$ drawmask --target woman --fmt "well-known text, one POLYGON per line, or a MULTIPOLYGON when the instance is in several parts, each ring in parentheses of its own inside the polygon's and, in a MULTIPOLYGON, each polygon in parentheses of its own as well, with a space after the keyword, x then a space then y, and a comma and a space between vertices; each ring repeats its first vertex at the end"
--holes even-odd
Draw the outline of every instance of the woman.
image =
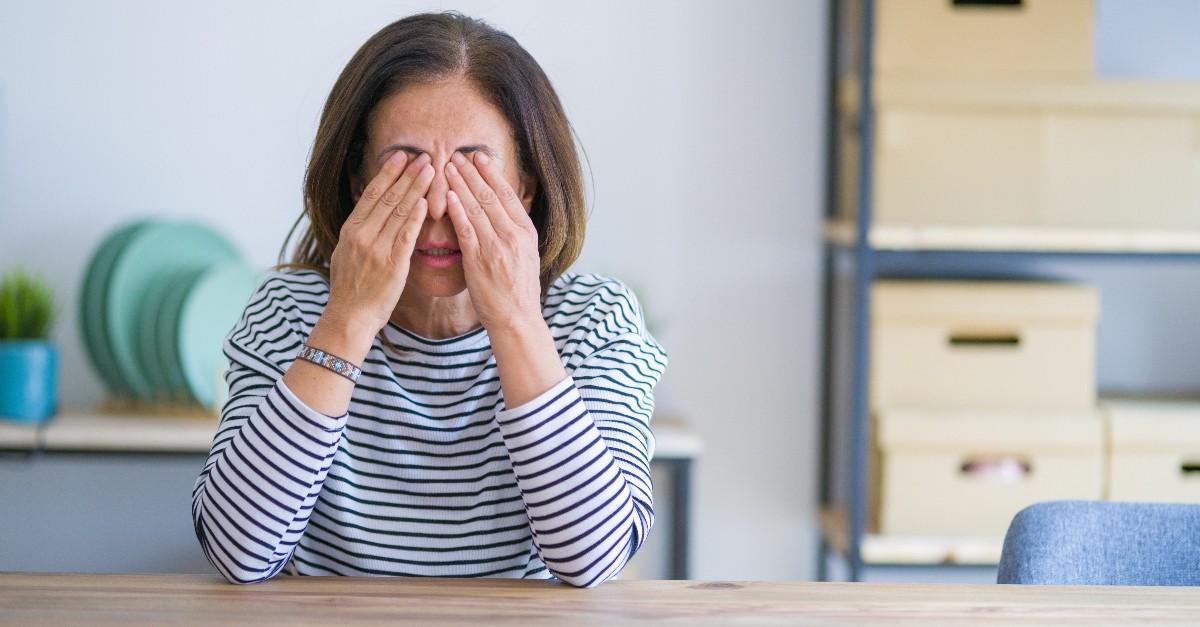
POLYGON ((645 539, 654 519, 650 476, 652 391, 665 366, 665 354, 644 328, 640 308, 630 290, 610 278, 564 273, 581 250, 585 220, 581 170, 562 106, 542 69, 510 36, 474 19, 451 13, 412 16, 389 25, 364 44, 336 81, 321 118, 304 186, 307 224, 290 264, 266 280, 227 339, 229 397, 212 450, 193 494, 195 533, 211 563, 231 582, 258 582, 279 573, 312 574, 557 578, 577 586, 594 586, 616 575, 645 539))

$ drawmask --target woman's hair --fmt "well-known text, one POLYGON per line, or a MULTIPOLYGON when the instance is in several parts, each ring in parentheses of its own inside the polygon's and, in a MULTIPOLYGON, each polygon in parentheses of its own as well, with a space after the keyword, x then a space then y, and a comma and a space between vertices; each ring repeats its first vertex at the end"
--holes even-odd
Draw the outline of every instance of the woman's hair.
POLYGON ((308 227, 300 236, 289 264, 328 273, 328 265, 344 222, 354 207, 352 176, 363 175, 369 116, 379 102, 413 84, 460 74, 476 87, 483 98, 500 111, 511 127, 521 175, 536 177, 537 187, 529 213, 539 235, 540 277, 543 293, 577 258, 583 245, 586 217, 583 176, 570 125, 555 91, 541 67, 514 38, 484 22, 454 12, 413 15, 394 22, 375 34, 359 49, 336 80, 322 113, 304 181, 304 213, 293 227, 279 259, 286 260, 287 245, 307 217, 308 227))

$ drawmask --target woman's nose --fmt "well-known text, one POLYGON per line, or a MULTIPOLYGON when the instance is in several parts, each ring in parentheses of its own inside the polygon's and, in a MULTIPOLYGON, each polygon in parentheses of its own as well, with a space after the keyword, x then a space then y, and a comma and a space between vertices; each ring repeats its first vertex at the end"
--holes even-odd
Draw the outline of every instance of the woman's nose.
POLYGON ((426 198, 428 205, 428 218, 435 221, 441 220, 446 212, 446 196, 449 188, 444 169, 444 164, 435 164, 435 176, 427 193, 426 198))

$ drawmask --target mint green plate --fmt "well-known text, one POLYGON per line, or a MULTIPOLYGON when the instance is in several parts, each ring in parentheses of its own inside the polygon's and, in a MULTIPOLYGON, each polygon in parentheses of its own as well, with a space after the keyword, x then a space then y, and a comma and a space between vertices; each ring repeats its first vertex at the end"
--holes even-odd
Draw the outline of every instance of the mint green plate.
POLYGON ((238 322, 250 298, 259 285, 262 277, 258 273, 241 263, 234 262, 212 267, 199 278, 187 293, 182 303, 179 319, 178 340, 178 361, 188 388, 194 400, 207 408, 214 409, 223 399, 223 375, 228 366, 223 350, 224 340, 238 322))
POLYGON ((152 399, 165 402, 189 401, 174 347, 174 338, 178 328, 177 321, 183 298, 194 283, 203 273, 204 269, 187 269, 168 276, 151 286, 141 312, 142 320, 140 324, 142 331, 137 337, 137 354, 139 366, 152 388, 152 399), (172 338, 169 343, 164 343, 163 338, 172 338))
POLYGON ((130 239, 118 256, 108 281, 105 326, 119 374, 133 394, 141 398, 154 398, 155 388, 143 368, 138 356, 139 336, 147 331, 144 326, 151 323, 152 315, 147 314, 147 301, 155 285, 187 271, 198 271, 210 266, 239 258, 237 251, 222 235, 198 223, 152 222, 137 231, 130 239))
POLYGON ((132 391, 120 376, 106 329, 105 314, 109 278, 119 254, 136 234, 147 225, 147 221, 138 221, 119 227, 106 236, 88 261, 85 276, 81 286, 79 300, 79 322, 87 354, 93 367, 111 394, 115 396, 128 396, 132 391))

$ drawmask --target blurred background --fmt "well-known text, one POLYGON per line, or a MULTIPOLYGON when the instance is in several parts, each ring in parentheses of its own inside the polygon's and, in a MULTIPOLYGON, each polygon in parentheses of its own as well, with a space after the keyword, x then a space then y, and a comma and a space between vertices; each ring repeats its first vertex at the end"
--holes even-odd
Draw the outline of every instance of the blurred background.
MULTIPOLYGON (((148 0, 78 1, 7 0, 0 4, 0 268, 21 265, 49 279, 62 310, 52 334, 60 352, 60 399, 63 406, 99 405, 105 390, 85 356, 74 312, 87 261, 104 236, 127 221, 150 216, 204 221, 228 237, 252 265, 270 266, 301 207, 301 183, 319 112, 332 82, 358 46, 385 24, 416 11, 454 9, 488 20, 515 36, 544 66, 565 104, 592 172, 588 242, 576 269, 611 274, 634 285, 672 362, 658 394, 658 409, 683 417, 706 443, 694 477, 693 577, 804 578, 811 572, 815 547, 817 328, 825 98, 826 5, 819 1, 692 2, 551 2, 239 1, 191 2, 148 0)), ((69 478, 45 477, 33 486, 11 464, 0 464, 0 483, 50 509, 71 498, 93 522, 120 521, 121 498, 77 494, 76 477, 112 477, 143 471, 97 459, 79 459, 69 478)), ((40 565, 80 569, 89 563, 37 538, 16 539, 10 530, 0 537, 0 555, 43 551, 40 565)), ((177 494, 179 520, 186 531, 188 494, 177 494)), ((32 513, 10 524, 45 527, 32 513)), ((199 471, 194 462, 180 461, 176 475, 199 471)))
MULTIPOLYGON (((671 361, 658 393, 659 412, 680 417, 704 443, 692 477, 692 577, 702 579, 813 579, 817 565, 822 258, 829 95, 829 3, 824 0, 618 0, 587 2, 468 0, 440 2, 277 0, 184 2, 177 0, 6 0, 0 4, 0 269, 19 265, 40 273, 51 283, 61 311, 52 335, 60 351, 59 392, 62 407, 89 408, 104 402, 104 387, 86 358, 75 314, 88 259, 106 235, 131 220, 154 217, 200 220, 226 235, 254 267, 270 267, 300 209, 302 176, 321 106, 338 72, 361 43, 387 23, 415 11, 453 9, 485 19, 514 35, 541 63, 558 90, 588 158, 591 214, 587 244, 575 270, 612 274, 634 286, 671 361)), ((66 550, 34 510, 42 508, 83 545, 101 546, 118 525, 187 530, 190 487, 168 482, 137 490, 177 500, 169 520, 144 521, 120 488, 147 472, 184 478, 200 471, 194 460, 165 461, 150 470, 81 457, 60 474, 36 475, 37 459, 7 453, 0 460, 0 492, 25 504, 20 514, 1 502, 0 568, 167 570, 194 568, 200 551, 175 559, 172 539, 162 539, 162 562, 93 563, 77 549, 66 550), (71 485, 83 475, 110 489, 71 485)), ((1189 330, 1200 307, 1192 266, 1078 268, 1064 261, 1049 273, 1120 288, 1121 300, 1103 302, 1100 384, 1114 388, 1198 389, 1199 336, 1189 330)), ((1200 13, 1188 0, 1095 0, 1096 69, 1100 75, 1188 81, 1200 79, 1200 51, 1190 37, 1200 13)), ((649 563, 643 574, 659 576, 663 566, 649 563)))

